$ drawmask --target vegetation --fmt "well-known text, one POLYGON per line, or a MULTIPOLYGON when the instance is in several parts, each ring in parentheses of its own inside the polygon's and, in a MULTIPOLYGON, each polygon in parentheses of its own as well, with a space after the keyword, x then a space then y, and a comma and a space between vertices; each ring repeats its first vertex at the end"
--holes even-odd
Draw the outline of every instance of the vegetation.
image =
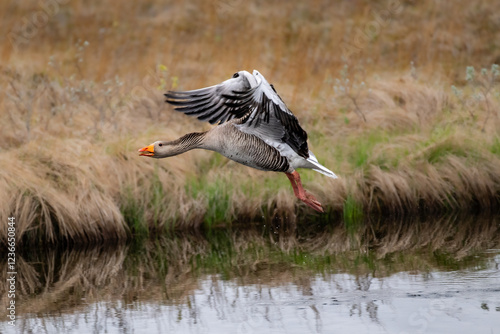
MULTIPOLYGON (((146 236, 166 230, 200 228, 234 223, 267 222, 331 221, 343 214, 354 217, 383 213, 397 215, 460 211, 496 212, 500 206, 500 92, 498 71, 500 34, 496 13, 500 12, 500 2, 475 0, 457 6, 449 2, 418 1, 310 3, 294 1, 260 2, 149 1, 92 3, 76 0, 46 8, 30 2, 1 2, 0 11, 6 14, 0 25, 5 34, 1 36, 0 95, 0 227, 6 226, 8 216, 15 216, 18 242, 47 242, 92 243, 107 239, 122 240, 132 235, 146 236), (207 130, 210 126, 175 112, 163 102, 163 93, 170 89, 194 89, 218 83, 239 69, 257 69, 269 79, 309 133, 310 146, 322 163, 341 177, 334 181, 311 171, 302 172, 305 187, 318 196, 328 214, 316 215, 296 201, 287 179, 282 175, 257 171, 233 163, 211 152, 195 151, 157 162, 137 156, 137 149, 158 139, 173 139, 191 131, 207 130)), ((0 228, 0 242, 6 242, 6 228, 0 228)))

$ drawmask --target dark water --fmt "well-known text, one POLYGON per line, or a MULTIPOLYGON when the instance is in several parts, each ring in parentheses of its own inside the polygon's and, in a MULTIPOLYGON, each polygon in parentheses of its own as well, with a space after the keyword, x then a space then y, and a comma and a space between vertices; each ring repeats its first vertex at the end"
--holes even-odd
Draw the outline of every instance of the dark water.
POLYGON ((346 333, 500 333, 500 228, 498 219, 466 219, 450 218, 435 221, 363 223, 352 227, 339 222, 330 226, 294 227, 280 225, 247 229, 218 230, 202 234, 177 234, 125 246, 95 247, 89 249, 24 251, 18 258, 17 311, 16 327, 0 322, 0 333, 346 333))

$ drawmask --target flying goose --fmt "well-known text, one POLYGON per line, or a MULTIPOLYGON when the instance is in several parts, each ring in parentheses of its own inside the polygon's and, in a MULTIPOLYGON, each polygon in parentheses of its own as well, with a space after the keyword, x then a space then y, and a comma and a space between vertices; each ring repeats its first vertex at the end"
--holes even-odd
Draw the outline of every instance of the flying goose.
POLYGON ((140 155, 156 158, 163 158, 177 155, 196 148, 215 151, 232 160, 247 166, 266 171, 284 172, 290 181, 296 197, 318 212, 324 212, 320 202, 303 188, 297 168, 309 168, 332 178, 338 178, 334 173, 320 164, 313 153, 308 149, 307 134, 299 124, 298 120, 287 107, 275 90, 258 71, 254 70, 253 75, 246 71, 239 71, 231 78, 217 85, 200 89, 182 92, 170 91, 166 94, 166 101, 174 106, 176 110, 210 123, 219 125, 205 132, 189 133, 174 141, 157 141, 146 147, 139 149, 140 155))

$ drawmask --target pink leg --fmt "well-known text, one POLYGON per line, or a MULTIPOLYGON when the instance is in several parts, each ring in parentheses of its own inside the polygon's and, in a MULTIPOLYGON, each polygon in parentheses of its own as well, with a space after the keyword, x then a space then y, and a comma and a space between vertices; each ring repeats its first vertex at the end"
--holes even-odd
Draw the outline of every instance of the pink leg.
POLYGON ((302 201, 307 205, 317 211, 323 213, 324 211, 321 205, 317 199, 313 195, 308 193, 302 186, 300 177, 299 172, 295 171, 292 173, 285 173, 289 179, 293 188, 295 196, 302 201))

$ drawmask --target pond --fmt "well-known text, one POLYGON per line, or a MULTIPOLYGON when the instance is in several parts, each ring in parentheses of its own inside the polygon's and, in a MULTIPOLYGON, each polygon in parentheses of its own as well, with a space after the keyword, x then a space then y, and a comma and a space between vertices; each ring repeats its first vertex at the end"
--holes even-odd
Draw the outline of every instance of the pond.
MULTIPOLYGON (((326 225, 290 226, 279 222, 264 226, 222 228, 203 232, 173 233, 125 245, 103 245, 86 248, 21 250, 17 260, 16 326, 12 327, 5 321, 0 322, 0 333, 332 333, 336 332, 371 333, 500 333, 500 221, 497 217, 483 218, 449 217, 431 220, 381 220, 346 224, 341 222, 326 225)), ((6 307, 7 300, 2 290, 2 309, 6 307)))

